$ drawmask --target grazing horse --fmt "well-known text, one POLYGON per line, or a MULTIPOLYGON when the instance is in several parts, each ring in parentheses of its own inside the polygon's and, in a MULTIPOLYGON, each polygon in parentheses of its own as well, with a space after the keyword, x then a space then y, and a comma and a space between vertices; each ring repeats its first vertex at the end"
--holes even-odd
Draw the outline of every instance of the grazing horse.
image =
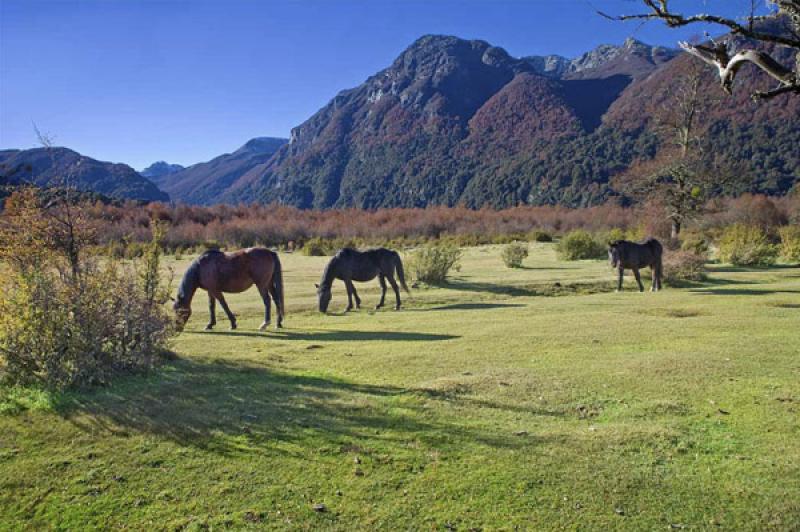
POLYGON ((256 284, 265 306, 265 318, 259 330, 263 330, 270 324, 270 295, 274 298, 278 316, 277 327, 281 328, 284 315, 284 295, 281 263, 276 253, 266 248, 250 248, 227 253, 216 250, 209 250, 192 262, 181 281, 173 307, 177 314, 179 328, 183 327, 191 315, 191 301, 197 289, 202 288, 208 292, 210 320, 204 329, 209 330, 216 324, 215 303, 218 300, 230 321, 231 329, 236 329, 236 318, 229 308, 222 293, 241 293, 256 284))
POLYGON ((617 240, 609 244, 608 253, 612 268, 616 268, 618 272, 618 283, 617 292, 622 290, 623 277, 624 269, 632 269, 639 287, 640 292, 644 291, 639 272, 639 268, 650 267, 652 272, 652 280, 651 291, 655 292, 661 289, 662 261, 663 248, 660 242, 654 238, 650 238, 641 243, 636 243, 624 240, 617 240))
POLYGON ((400 309, 401 301, 397 283, 394 277, 396 271, 401 287, 407 292, 411 293, 405 283, 404 271, 401 259, 397 252, 384 248, 373 249, 362 252, 349 248, 343 248, 328 263, 323 273, 320 283, 316 285, 318 294, 319 312, 326 312, 331 298, 331 289, 334 279, 340 279, 345 283, 348 297, 348 305, 345 311, 350 311, 353 307, 353 297, 356 308, 360 308, 361 301, 352 282, 366 282, 378 277, 382 291, 380 301, 376 306, 376 310, 384 306, 386 291, 386 278, 396 294, 396 310, 400 309))

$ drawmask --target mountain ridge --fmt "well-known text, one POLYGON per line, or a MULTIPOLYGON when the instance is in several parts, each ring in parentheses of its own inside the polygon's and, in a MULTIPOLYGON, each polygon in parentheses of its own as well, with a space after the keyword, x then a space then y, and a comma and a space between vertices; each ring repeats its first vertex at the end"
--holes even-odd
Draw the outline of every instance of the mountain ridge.
POLYGON ((138 173, 127 164, 100 161, 63 147, 0 150, 0 185, 10 185, 31 184, 45 188, 52 187, 73 186, 83 191, 95 192, 114 198, 154 201, 169 201, 169 196, 148 179, 138 173))

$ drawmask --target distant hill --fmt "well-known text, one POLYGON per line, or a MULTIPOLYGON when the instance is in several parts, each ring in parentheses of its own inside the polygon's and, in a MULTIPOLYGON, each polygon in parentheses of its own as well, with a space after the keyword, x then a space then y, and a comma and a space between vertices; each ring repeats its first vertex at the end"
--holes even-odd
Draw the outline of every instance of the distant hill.
POLYGON ((83 191, 94 192, 113 198, 153 201, 169 201, 169 196, 163 192, 152 182, 138 173, 128 165, 118 163, 102 162, 80 154, 67 148, 57 147, 53 148, 37 148, 25 150, 0 150, 0 186, 14 186, 22 184, 32 184, 43 188, 71 186, 83 191))
POLYGON ((151 180, 157 184, 159 184, 160 180, 164 177, 182 170, 186 167, 178 164, 171 164, 164 161, 159 161, 152 164, 139 172, 143 176, 151 180))
POLYGON ((282 138, 260 137, 252 139, 232 153, 221 155, 207 162, 199 163, 177 171, 163 174, 156 178, 160 187, 169 193, 173 200, 196 204, 212 204, 220 201, 222 194, 227 191, 232 184, 244 174, 269 160, 289 140, 282 138))

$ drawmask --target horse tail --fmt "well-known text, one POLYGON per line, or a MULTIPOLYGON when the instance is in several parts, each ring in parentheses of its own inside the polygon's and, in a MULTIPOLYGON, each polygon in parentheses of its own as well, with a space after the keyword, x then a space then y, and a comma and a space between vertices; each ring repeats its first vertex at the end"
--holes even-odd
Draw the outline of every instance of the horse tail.
POLYGON ((403 289, 409 294, 411 293, 409 289, 406 284, 405 280, 404 269, 400 255, 396 252, 394 252, 395 266, 400 284, 403 289))
POLYGON ((274 292, 274 296, 276 300, 276 304, 279 304, 278 311, 281 319, 285 316, 283 275, 282 274, 282 268, 280 259, 277 253, 274 253, 274 267, 272 279, 272 283, 274 292))

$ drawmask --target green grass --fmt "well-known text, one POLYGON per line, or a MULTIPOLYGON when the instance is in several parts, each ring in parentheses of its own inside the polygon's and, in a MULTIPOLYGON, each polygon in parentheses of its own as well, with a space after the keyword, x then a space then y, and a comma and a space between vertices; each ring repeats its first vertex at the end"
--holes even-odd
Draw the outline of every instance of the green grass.
MULTIPOLYGON (((796 268, 748 269, 715 267, 708 282, 655 294, 634 292, 631 278, 624 293, 612 293, 614 275, 605 262, 558 262, 550 244, 536 244, 521 270, 503 267, 498 246, 466 249, 462 271, 445 287, 415 289, 404 310, 322 316, 314 310, 314 285, 327 258, 283 255, 289 311, 285 330, 257 333, 263 312, 255 290, 228 298, 241 327, 232 333, 223 317, 213 333, 201 332, 207 318, 205 294, 198 294, 187 330, 174 341, 178 357, 153 375, 121 379, 110 388, 53 397, 25 390, 2 390, 0 404, 0 529, 63 528, 200 529, 204 528, 379 529, 671 529, 797 530, 800 526, 800 275, 796 268)), ((366 308, 377 301, 377 282, 359 286, 366 308)), ((343 286, 335 284, 332 310, 345 306, 343 286)), ((181 274, 189 259, 173 264, 181 274)))

